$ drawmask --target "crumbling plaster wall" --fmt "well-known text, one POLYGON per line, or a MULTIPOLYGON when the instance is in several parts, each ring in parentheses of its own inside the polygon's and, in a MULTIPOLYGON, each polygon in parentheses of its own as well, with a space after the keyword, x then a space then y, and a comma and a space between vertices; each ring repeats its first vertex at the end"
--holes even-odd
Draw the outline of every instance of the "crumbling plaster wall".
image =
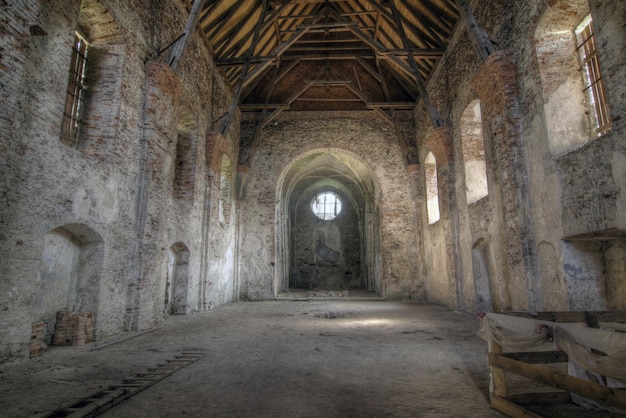
POLYGON ((409 179, 400 146, 395 137, 393 127, 367 113, 356 112, 338 116, 320 112, 293 114, 285 116, 263 130, 246 176, 241 198, 242 230, 240 249, 240 264, 241 296, 253 300, 273 297, 275 292, 275 280, 277 212, 280 202, 276 202, 277 190, 281 176, 290 163, 304 153, 313 150, 333 149, 350 153, 363 162, 371 171, 380 188, 376 203, 380 209, 380 254, 375 254, 382 262, 382 294, 389 297, 404 297, 421 298, 423 293, 419 272, 419 261, 416 243, 415 215, 411 202, 415 187, 409 179))
MULTIPOLYGON (((163 320, 168 251, 174 243, 182 242, 190 249, 189 312, 233 300, 234 221, 220 226, 216 210, 210 211, 219 192, 213 179, 220 176, 210 171, 203 157, 206 134, 214 129, 213 122, 227 110, 231 95, 219 77, 200 38, 194 35, 177 73, 168 76, 172 81, 167 89, 160 84, 164 76, 161 70, 155 79, 145 78, 150 61, 159 65, 157 52, 178 36, 189 14, 178 2, 155 2, 148 7, 141 1, 102 1, 117 25, 123 42, 109 51, 120 56, 95 71, 98 85, 87 99, 87 110, 96 99, 108 101, 86 116, 87 130, 76 148, 65 144, 59 140, 73 34, 78 25, 80 1, 15 1, 2 9, 2 63, 0 72, 3 105, 0 115, 0 171, 2 175, 0 217, 0 359, 27 355, 32 323, 39 321, 41 293, 45 288, 42 261, 46 233, 67 225, 79 243, 81 230, 102 238, 101 267, 96 282, 96 338, 134 329, 146 329, 163 320), (182 104, 191 109, 197 130, 197 145, 192 202, 173 197, 174 169, 178 107, 182 104), (31 26, 36 24, 47 33, 40 36, 31 34, 31 26)), ((227 134, 228 152, 237 159, 238 115, 227 134)), ((58 309, 66 308, 65 301, 58 300, 58 309)))
MULTIPOLYGON (((624 143, 623 115, 625 104, 624 13, 615 2, 590 1, 590 9, 595 22, 602 68, 614 123, 610 132, 562 155, 554 155, 548 135, 545 104, 533 35, 549 2, 474 2, 470 4, 479 25, 495 43, 496 51, 510 51, 516 67, 517 93, 508 112, 515 117, 508 129, 514 133, 511 151, 518 167, 515 171, 504 171, 500 156, 504 156, 494 118, 482 110, 489 195, 474 204, 467 205, 464 195, 464 181, 459 128, 461 111, 479 94, 472 83, 485 67, 470 44, 464 26, 459 26, 428 87, 432 100, 453 132, 455 190, 459 223, 457 231, 445 238, 447 229, 454 231, 454 217, 446 214, 448 207, 442 207, 442 220, 422 230, 425 245, 426 281, 430 299, 440 303, 445 288, 456 289, 463 297, 449 299, 446 304, 468 310, 477 307, 471 261, 471 247, 486 240, 494 247, 496 275, 494 306, 495 310, 519 309, 542 310, 597 309, 605 306, 609 309, 623 309, 623 297, 619 303, 612 294, 623 295, 626 283, 616 277, 623 277, 622 249, 624 236, 624 143), (598 248, 598 251, 565 251, 563 239, 584 236, 608 239, 612 245, 581 244, 574 247, 598 248), (448 262, 445 267, 430 262, 439 258, 429 257, 428 246, 442 250, 442 239, 453 239, 445 251, 455 251, 456 264, 448 262), (525 246, 514 246, 501 231, 512 231, 510 221, 521 226, 515 239, 525 246), (507 270, 507 259, 523 260, 523 270, 517 267, 515 274, 507 270), (523 218, 509 216, 507 207, 517 207, 523 218), (505 181, 512 173, 519 174, 513 183, 505 181), (604 272, 596 266, 599 259, 605 263, 604 272), (446 268, 453 271, 448 277, 440 272, 446 268), (569 277, 566 270, 583 273, 569 277), (448 280, 455 280, 456 286, 452 287, 448 280)), ((432 131, 428 115, 420 101, 416 110, 418 149, 422 160, 428 151, 427 141, 432 131)))

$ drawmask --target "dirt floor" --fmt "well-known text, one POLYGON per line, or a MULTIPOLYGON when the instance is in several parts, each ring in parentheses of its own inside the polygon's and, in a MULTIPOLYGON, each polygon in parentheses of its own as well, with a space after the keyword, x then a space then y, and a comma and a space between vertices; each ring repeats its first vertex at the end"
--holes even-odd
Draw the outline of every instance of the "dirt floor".
POLYGON ((133 337, 117 337, 81 347, 50 347, 40 359, 0 364, 0 415, 13 418, 28 417, 55 410, 61 405, 121 381, 135 372, 141 372, 184 351, 202 351, 207 355, 105 413, 102 417, 504 417, 488 405, 488 371, 485 354, 486 344, 475 335, 478 324, 472 315, 452 312, 441 307, 375 300, 314 300, 308 301, 239 302, 220 307, 208 313, 170 317, 159 329, 133 337))

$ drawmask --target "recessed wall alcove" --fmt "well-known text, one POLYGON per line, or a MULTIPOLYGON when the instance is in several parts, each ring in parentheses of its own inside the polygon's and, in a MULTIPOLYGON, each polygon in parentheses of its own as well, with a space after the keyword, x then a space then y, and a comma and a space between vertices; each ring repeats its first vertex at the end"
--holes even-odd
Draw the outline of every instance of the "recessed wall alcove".
POLYGON ((371 170, 356 157, 344 151, 323 149, 310 151, 296 158, 283 173, 277 192, 277 247, 276 283, 278 292, 297 289, 339 291, 350 290, 362 290, 380 294, 381 284, 379 263, 380 257, 379 208, 375 183, 371 170), (312 203, 321 192, 327 192, 341 202, 327 206, 334 214, 322 220, 316 215, 312 203))

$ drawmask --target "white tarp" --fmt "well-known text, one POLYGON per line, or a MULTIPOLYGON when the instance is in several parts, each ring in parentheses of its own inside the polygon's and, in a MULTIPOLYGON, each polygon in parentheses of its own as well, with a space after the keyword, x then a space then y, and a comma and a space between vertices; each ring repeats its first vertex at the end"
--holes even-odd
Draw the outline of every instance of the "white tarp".
POLYGON ((557 323, 495 313, 486 313, 482 319, 482 325, 478 335, 487 341, 491 340, 505 347, 517 350, 522 350, 542 345, 553 340, 569 357, 577 366, 594 373, 613 378, 626 384, 626 333, 603 329, 590 328, 570 323, 557 323))

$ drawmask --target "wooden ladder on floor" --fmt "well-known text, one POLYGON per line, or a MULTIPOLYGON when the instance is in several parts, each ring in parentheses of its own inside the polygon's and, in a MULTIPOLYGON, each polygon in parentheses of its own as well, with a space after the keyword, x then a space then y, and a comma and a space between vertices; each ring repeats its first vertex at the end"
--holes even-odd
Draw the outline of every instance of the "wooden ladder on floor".
POLYGON ((125 379, 120 384, 110 386, 89 396, 68 404, 54 411, 45 413, 41 415, 36 415, 36 418, 56 418, 67 417, 71 418, 94 417, 106 411, 140 392, 158 382, 168 377, 180 369, 201 359, 206 355, 202 352, 183 352, 169 360, 148 369, 146 372, 136 373, 125 379))

